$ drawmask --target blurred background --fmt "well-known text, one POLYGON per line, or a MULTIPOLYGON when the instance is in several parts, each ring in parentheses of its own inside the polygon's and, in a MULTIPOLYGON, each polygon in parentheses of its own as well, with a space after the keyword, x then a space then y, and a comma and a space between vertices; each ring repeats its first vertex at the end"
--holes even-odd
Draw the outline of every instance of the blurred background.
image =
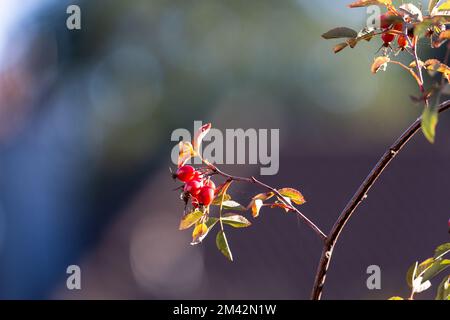
MULTIPOLYGON (((220 1, 107 0, 85 1, 41 0, 0 0, 0 299, 308 299, 322 247, 318 237, 293 215, 286 215, 280 210, 264 210, 249 229, 228 230, 228 239, 236 261, 230 264, 216 249, 213 235, 208 237, 201 246, 190 246, 190 232, 177 231, 183 207, 169 173, 172 131, 177 128, 193 129, 193 120, 211 121, 216 128, 279 128, 281 142, 279 175, 261 178, 274 186, 290 186, 302 190, 308 202, 300 209, 327 232, 343 207, 386 148, 422 111, 408 97, 418 92, 413 79, 396 66, 389 66, 388 72, 371 75, 369 67, 381 45, 379 38, 335 55, 331 52, 334 42, 322 40, 320 34, 338 25, 362 29, 367 18, 365 9, 346 9, 350 0, 220 1), (67 265, 78 264, 82 271, 82 291, 70 291, 66 289, 67 265), (81 30, 66 29, 66 7, 72 3, 81 6, 81 30)), ((436 145, 431 145, 419 134, 389 168, 349 224, 336 247, 324 294, 325 299, 384 299, 393 295, 408 295, 405 272, 415 260, 428 258, 438 244, 448 241, 449 196, 450 116, 441 116, 436 145), (382 290, 369 291, 366 286, 368 265, 380 265, 382 273, 382 290)), ((232 189, 232 196, 243 203, 261 190, 243 184, 232 189)), ((236 165, 223 168, 233 174, 258 175, 259 167, 236 165)), ((427 57, 442 57, 442 51, 427 52, 425 43, 418 48, 427 57)), ((421 297, 433 297, 434 289, 421 297)))

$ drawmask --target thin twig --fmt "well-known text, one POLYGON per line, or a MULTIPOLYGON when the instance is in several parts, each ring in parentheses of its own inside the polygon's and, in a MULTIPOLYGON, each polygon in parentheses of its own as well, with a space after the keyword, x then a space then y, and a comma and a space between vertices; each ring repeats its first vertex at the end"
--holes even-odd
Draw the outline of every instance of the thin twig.
MULTIPOLYGON (((387 150, 360 186, 356 192, 343 210, 335 223, 326 240, 318 266, 311 296, 312 300, 317 300, 321 299, 326 276, 337 240, 345 226, 350 219, 357 208, 367 196, 368 192, 390 163, 400 151, 420 129, 422 118, 418 117, 411 125, 387 150)), ((450 99, 438 105, 438 113, 446 111, 450 108, 450 99)))
POLYGON ((263 188, 273 192, 286 207, 287 209, 292 210, 297 213, 297 214, 317 235, 324 241, 326 241, 327 237, 325 233, 315 224, 300 211, 292 204, 287 201, 284 196, 282 196, 278 190, 258 180, 254 177, 249 178, 245 177, 233 176, 222 171, 215 166, 207 162, 205 162, 211 169, 213 173, 220 175, 232 181, 244 182, 256 184, 263 188))

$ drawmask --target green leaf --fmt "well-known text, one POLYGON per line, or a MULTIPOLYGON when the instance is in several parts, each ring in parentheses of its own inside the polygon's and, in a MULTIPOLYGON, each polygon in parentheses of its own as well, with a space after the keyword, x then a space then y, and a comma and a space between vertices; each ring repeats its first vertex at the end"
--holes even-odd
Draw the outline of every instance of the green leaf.
POLYGON ((232 214, 227 214, 223 215, 221 219, 223 223, 231 226, 237 228, 241 228, 248 227, 252 224, 243 216, 239 215, 231 213, 232 214))
POLYGON ((356 38, 359 34, 354 30, 350 28, 344 27, 338 27, 333 29, 332 29, 322 35, 323 38, 326 39, 347 38, 356 38))
POLYGON ((220 219, 211 217, 204 223, 207 225, 209 232, 212 229, 219 220, 220 219))
POLYGON ((291 199, 291 201, 298 205, 304 204, 306 202, 304 197, 303 196, 298 190, 291 188, 283 188, 278 190, 281 195, 290 199, 291 199))
POLYGON ((183 216, 180 222, 179 229, 180 230, 184 230, 189 228, 195 224, 204 214, 203 212, 199 210, 196 210, 183 216))
POLYGON ((430 19, 425 19, 424 21, 419 23, 414 26, 414 35, 420 38, 424 37, 430 27, 433 25, 434 21, 430 19))
POLYGON ((233 261, 233 259, 231 251, 229 247, 227 239, 225 234, 223 230, 220 230, 217 235, 216 239, 216 243, 217 247, 219 250, 228 260, 233 261))
POLYGON ((441 257, 445 255, 450 252, 450 243, 446 243, 439 246, 435 249, 435 253, 434 258, 437 259, 435 258, 441 257))
POLYGON ((423 277, 422 282, 425 282, 432 279, 440 273, 449 267, 450 267, 450 260, 448 259, 440 259, 435 261, 434 261, 432 265, 428 268, 426 270, 423 274, 423 277))
MULTIPOLYGON (((221 205, 222 197, 222 193, 219 193, 215 198, 212 203, 212 205, 220 206, 221 205)), ((231 200, 231 196, 228 194, 226 194, 223 196, 224 202, 227 201, 231 200)))
POLYGON ((246 210, 246 208, 237 202, 233 200, 227 200, 223 202, 222 207, 224 209, 230 210, 229 209, 244 211, 246 210))
POLYGON ((438 288, 437 294, 435 299, 438 300, 450 300, 450 274, 443 279, 438 288))
POLYGON ((434 143, 435 139, 436 128, 438 121, 438 112, 436 108, 426 107, 422 115, 421 127, 424 135, 426 138, 430 143, 434 143))

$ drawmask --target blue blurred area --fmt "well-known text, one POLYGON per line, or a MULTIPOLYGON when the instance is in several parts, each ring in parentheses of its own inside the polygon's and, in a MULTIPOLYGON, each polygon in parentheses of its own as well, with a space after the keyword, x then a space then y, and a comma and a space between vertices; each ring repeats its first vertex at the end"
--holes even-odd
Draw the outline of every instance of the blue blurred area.
MULTIPOLYGON (((222 260, 207 260, 211 250, 200 251, 165 242, 165 247, 145 250, 150 236, 158 234, 156 229, 134 230, 142 217, 149 217, 162 224, 169 213, 177 220, 181 212, 172 184, 167 185, 172 130, 178 127, 192 129, 194 120, 213 121, 218 128, 281 128, 285 155, 284 176, 306 155, 321 157, 329 162, 343 154, 366 153, 384 145, 419 112, 419 108, 409 106, 408 94, 415 91, 413 81, 406 81, 400 70, 393 68, 386 74, 372 76, 368 68, 380 44, 371 42, 337 56, 331 53, 332 43, 320 39, 320 33, 338 25, 363 26, 365 11, 357 10, 349 16, 345 7, 348 1, 225 1, 105 1, 1 1, 0 27, 0 203, 0 298, 17 299, 67 297, 63 290, 68 264, 82 264, 98 285, 81 297, 157 298, 217 297, 201 279, 210 265, 222 269, 222 260), (66 28, 66 7, 75 2, 82 9, 82 30, 72 32, 66 28), (170 279, 163 267, 172 266, 175 274, 183 261, 190 261, 197 273, 187 280, 170 279), (143 251, 149 254, 148 260, 136 262, 133 257, 143 251), (95 266, 110 266, 97 277, 95 266), (186 260, 185 251, 203 259, 186 260), (141 207, 141 197, 150 203, 141 207), (122 243, 104 239, 125 239, 122 243)), ((223 280, 223 296, 254 297, 260 289, 237 292, 223 280)), ((286 290, 272 291, 275 298, 298 297, 285 278, 286 290)), ((164 227, 176 229, 171 219, 164 227)), ((306 249, 313 257, 315 250, 306 249)), ((293 266, 290 275, 297 272, 293 266)))

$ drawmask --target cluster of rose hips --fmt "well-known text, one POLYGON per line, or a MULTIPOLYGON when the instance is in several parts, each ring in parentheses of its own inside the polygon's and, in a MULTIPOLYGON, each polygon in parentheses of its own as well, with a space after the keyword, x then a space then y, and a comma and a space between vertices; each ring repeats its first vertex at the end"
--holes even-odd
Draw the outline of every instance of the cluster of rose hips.
POLYGON ((213 201, 215 196, 216 188, 215 184, 211 179, 195 169, 195 168, 189 165, 184 165, 179 168, 173 176, 183 182, 184 182, 184 193, 191 196, 192 202, 192 206, 196 208, 200 206, 209 206, 213 201))
MULTIPOLYGON (((393 22, 395 17, 392 13, 388 12, 380 16, 380 26, 382 30, 387 32, 383 33, 381 37, 383 41, 383 47, 389 47, 391 43, 395 40, 396 34, 403 31, 403 22, 393 22), (388 32, 391 30, 398 31, 396 32, 388 32)), ((408 46, 408 41, 407 37, 403 34, 399 34, 397 38, 397 43, 400 49, 404 50, 408 46)), ((412 38, 412 32, 411 34, 408 29, 408 36, 412 38)))

